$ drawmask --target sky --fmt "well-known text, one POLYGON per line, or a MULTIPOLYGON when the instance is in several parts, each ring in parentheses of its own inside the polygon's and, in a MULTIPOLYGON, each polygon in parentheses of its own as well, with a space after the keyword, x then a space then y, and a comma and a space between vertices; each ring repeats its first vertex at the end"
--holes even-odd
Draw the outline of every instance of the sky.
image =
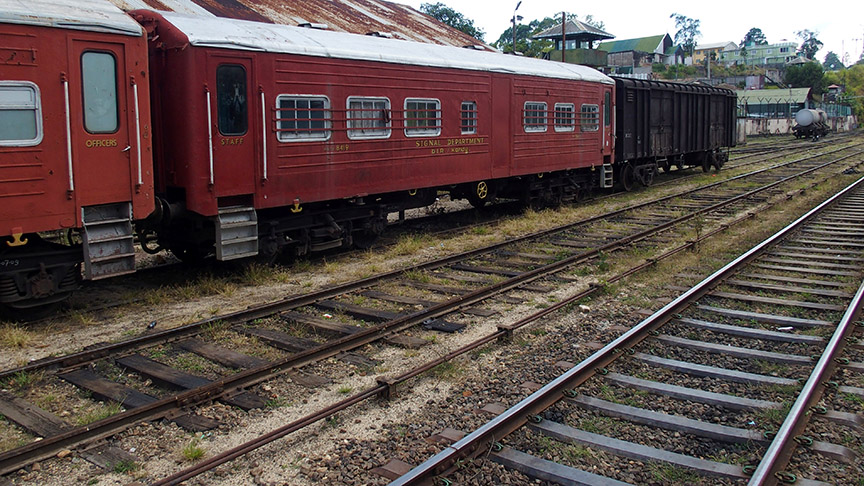
MULTIPOLYGON (((844 47, 850 64, 856 62, 861 54, 864 43, 864 4, 858 0, 844 0, 840 2, 813 3, 802 0, 787 2, 752 1, 746 2, 705 2, 657 0, 640 2, 603 0, 590 2, 577 2, 558 0, 523 0, 516 14, 523 17, 523 23, 564 12, 577 14, 581 20, 588 14, 605 23, 605 30, 619 39, 624 39, 669 33, 673 38, 676 30, 671 14, 678 13, 699 20, 702 37, 697 39, 697 45, 727 41, 739 43, 752 27, 761 28, 769 43, 787 40, 801 44, 794 32, 806 29, 818 32, 817 38, 825 44, 815 56, 821 62, 829 51, 835 52, 842 60, 844 47), (795 5, 810 5, 806 8, 796 8, 795 5)), ((484 31, 487 44, 496 41, 509 26, 518 0, 390 0, 409 5, 419 10, 420 4, 441 2, 474 21, 474 25, 484 31)))

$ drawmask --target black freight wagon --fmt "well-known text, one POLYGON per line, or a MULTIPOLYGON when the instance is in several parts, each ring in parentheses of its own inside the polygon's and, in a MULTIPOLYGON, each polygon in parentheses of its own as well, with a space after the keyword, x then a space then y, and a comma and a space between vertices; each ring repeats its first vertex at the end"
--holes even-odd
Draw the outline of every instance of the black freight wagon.
POLYGON ((636 180, 649 186, 658 169, 668 170, 672 165, 680 169, 689 166, 702 166, 706 172, 713 165, 717 170, 729 157, 724 149, 735 145, 737 136, 736 121, 737 97, 733 90, 699 85, 625 78, 614 78, 616 83, 615 124, 616 142, 615 149, 616 177, 628 191, 636 180))

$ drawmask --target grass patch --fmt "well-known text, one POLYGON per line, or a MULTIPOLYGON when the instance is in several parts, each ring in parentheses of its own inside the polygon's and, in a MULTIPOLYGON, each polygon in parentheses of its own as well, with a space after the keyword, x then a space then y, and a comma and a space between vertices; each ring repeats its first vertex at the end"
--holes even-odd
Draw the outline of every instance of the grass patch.
POLYGON ((433 245, 433 241, 431 237, 427 235, 401 235, 398 239, 396 244, 388 251, 398 255, 410 255, 416 253, 422 249, 433 245))
POLYGON ((434 376, 440 379, 454 379, 460 376, 463 372, 462 368, 456 364, 450 361, 439 364, 431 370, 431 371, 434 376))
POLYGON ((669 481, 678 484, 702 484, 703 477, 688 469, 670 464, 652 462, 648 464, 648 469, 653 477, 657 480, 662 481, 669 481))
POLYGON ((19 391, 23 390, 42 380, 44 373, 42 372, 25 372, 18 372, 13 375, 4 382, 3 387, 19 391))
POLYGON ((129 460, 122 460, 114 464, 112 468, 114 472, 121 474, 128 474, 137 471, 141 467, 135 461, 129 460))
POLYGON ((81 415, 76 421, 77 425, 82 426, 98 421, 117 414, 122 411, 122 405, 118 402, 111 402, 107 404, 101 403, 94 408, 81 415))
POLYGON ((199 441, 197 438, 191 440, 181 451, 183 458, 187 461, 191 462, 196 461, 200 459, 206 454, 206 450, 199 445, 199 441))
POLYGON ((10 348, 22 348, 28 346, 34 339, 34 334, 16 325, 10 324, 4 324, 0 329, 0 343, 3 347, 10 348))
POLYGON ((345 394, 346 395, 350 393, 354 389, 351 387, 346 386, 342 386, 338 388, 337 392, 341 394, 345 394))

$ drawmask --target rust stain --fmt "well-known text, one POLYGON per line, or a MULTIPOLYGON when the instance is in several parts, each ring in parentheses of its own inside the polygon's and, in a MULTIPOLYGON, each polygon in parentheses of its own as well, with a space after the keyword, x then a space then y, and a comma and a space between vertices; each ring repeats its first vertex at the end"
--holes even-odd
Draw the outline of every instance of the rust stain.
MULTIPOLYGON (((303 22, 326 24, 329 30, 359 34, 378 32, 392 35, 394 38, 443 45, 462 47, 469 45, 480 45, 489 50, 493 49, 468 35, 439 22, 409 6, 380 0, 178 0, 202 8, 219 17, 289 25, 296 25, 303 22)), ((155 10, 171 11, 168 7, 159 0, 143 0, 155 10)), ((123 0, 109 0, 120 8, 125 8, 123 0)))

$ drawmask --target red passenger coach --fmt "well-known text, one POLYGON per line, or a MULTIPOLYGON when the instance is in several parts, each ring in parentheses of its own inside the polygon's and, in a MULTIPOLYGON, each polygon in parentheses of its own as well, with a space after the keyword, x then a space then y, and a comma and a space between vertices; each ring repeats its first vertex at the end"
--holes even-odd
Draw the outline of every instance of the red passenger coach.
POLYGON ((530 202, 568 199, 592 185, 600 185, 604 165, 611 177, 613 80, 589 68, 466 49, 294 27, 136 10, 130 14, 148 30, 155 125, 157 192, 163 196, 157 217, 144 232, 157 235, 160 244, 185 258, 199 258, 215 253, 220 261, 256 255, 273 256, 285 249, 295 254, 368 242, 383 230, 388 212, 427 205, 443 190, 480 206, 497 194, 530 202))
POLYGON ((30 1, 0 0, 0 307, 27 308, 59 301, 78 285, 80 278, 80 264, 83 260, 86 278, 98 278, 133 271, 132 218, 147 216, 153 209, 152 159, 150 143, 149 90, 146 43, 143 29, 124 13, 106 2, 88 0, 30 1), (63 230, 61 239, 52 239, 42 232, 63 230))

